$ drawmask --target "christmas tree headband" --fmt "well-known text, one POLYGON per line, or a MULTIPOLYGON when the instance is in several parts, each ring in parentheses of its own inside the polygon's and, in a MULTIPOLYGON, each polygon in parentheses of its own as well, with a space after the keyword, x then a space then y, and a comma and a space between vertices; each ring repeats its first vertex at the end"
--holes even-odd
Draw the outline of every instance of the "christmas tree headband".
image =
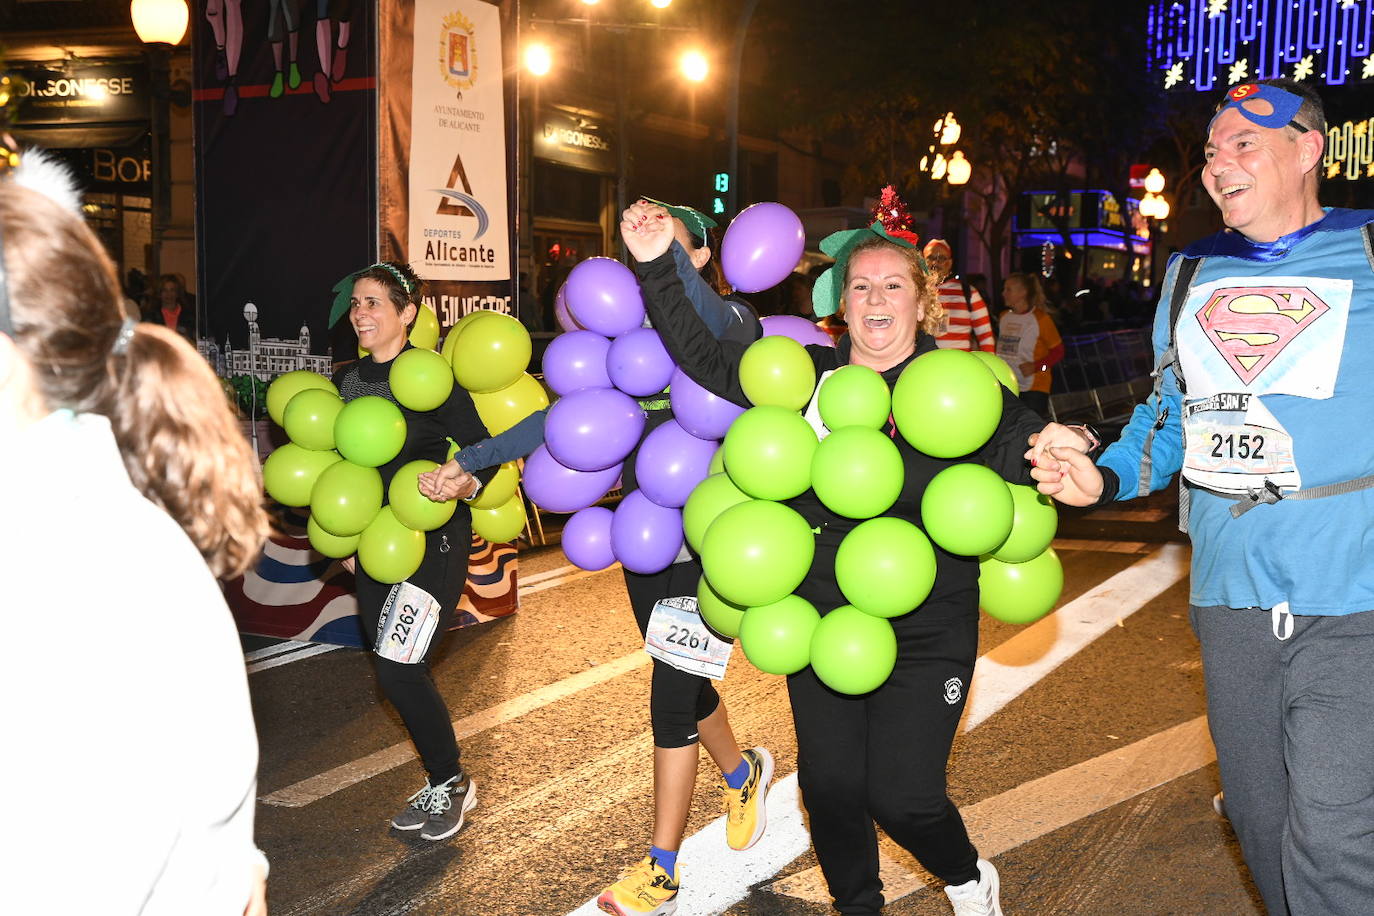
POLYGON ((821 251, 834 259, 834 264, 818 277, 812 289, 813 311, 818 318, 833 314, 838 310, 849 257, 859 244, 875 237, 917 252, 916 257, 923 273, 928 273, 928 266, 919 249, 919 236, 910 229, 911 217, 892 185, 883 188, 879 204, 874 211, 875 221, 868 227, 834 232, 819 243, 821 251))
POLYGON ((413 284, 393 265, 387 262, 378 262, 359 271, 353 272, 340 279, 333 287, 334 298, 327 326, 332 328, 349 309, 353 285, 361 275, 373 270, 382 269, 391 274, 409 298, 413 293, 413 284))

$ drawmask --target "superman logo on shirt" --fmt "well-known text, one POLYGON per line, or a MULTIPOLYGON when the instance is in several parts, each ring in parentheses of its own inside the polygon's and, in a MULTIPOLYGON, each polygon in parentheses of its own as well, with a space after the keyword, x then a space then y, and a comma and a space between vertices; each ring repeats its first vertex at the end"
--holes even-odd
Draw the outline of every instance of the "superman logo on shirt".
POLYGON ((1329 305, 1309 288, 1288 286, 1258 287, 1223 287, 1214 291, 1196 315, 1204 334, 1243 383, 1249 386, 1297 336, 1330 311, 1329 305))

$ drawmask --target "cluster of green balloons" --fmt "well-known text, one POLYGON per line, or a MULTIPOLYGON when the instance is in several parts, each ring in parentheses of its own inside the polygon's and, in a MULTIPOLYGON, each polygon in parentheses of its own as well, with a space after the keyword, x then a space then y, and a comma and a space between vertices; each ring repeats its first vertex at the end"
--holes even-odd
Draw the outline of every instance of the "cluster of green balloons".
POLYGON ((826 375, 816 396, 816 408, 828 434, 822 440, 801 410, 810 404, 816 384, 814 366, 802 347, 786 337, 769 337, 753 344, 740 364, 741 385, 754 404, 732 424, 708 476, 692 493, 683 510, 684 534, 704 565, 697 600, 705 622, 724 635, 738 637, 749 661, 768 673, 791 674, 810 664, 824 683, 841 693, 862 694, 883 684, 896 662, 896 638, 890 620, 920 607, 935 586, 936 549, 981 559, 982 607, 998 619, 1024 623, 1049 613, 1062 587, 1062 570, 1050 546, 1058 520, 1053 505, 1032 488, 1006 484, 992 469, 971 462, 952 464, 926 486, 918 520, 887 516, 906 483, 898 446, 884 429, 890 420, 912 446, 936 458, 959 458, 982 447, 1000 424, 1003 385, 991 363, 965 351, 933 351, 908 365, 893 390, 873 369, 851 364, 826 375), (849 604, 821 616, 809 602, 793 593, 810 571, 814 556, 814 535, 802 516, 781 502, 811 490, 832 513, 861 521, 845 537, 835 558, 835 580, 849 604))
MULTIPOLYGON (((363 396, 345 404, 331 380, 317 373, 303 370, 282 374, 268 387, 267 407, 270 418, 284 429, 291 441, 271 453, 262 470, 267 493, 282 505, 311 508, 306 531, 312 547, 325 556, 343 559, 356 553, 365 571, 379 582, 396 583, 414 574, 425 556, 425 532, 446 525, 457 509, 456 501, 434 502, 419 491, 417 477, 439 466, 431 460, 410 461, 397 470, 384 492, 379 468, 395 459, 405 444, 406 421, 398 404, 379 396, 363 396)), ((495 435, 549 403, 543 387, 526 372, 532 354, 529 333, 514 317, 484 310, 467 315, 450 331, 442 353, 434 351, 439 339, 439 324, 431 309, 422 306, 407 349, 392 362, 388 380, 394 397, 405 408, 419 412, 434 410, 448 401, 455 383, 468 389, 488 429, 495 435)), ((511 541, 524 530, 526 521, 516 462, 504 464, 471 504, 474 532, 493 542, 511 541)))
POLYGON ((284 428, 292 441, 273 451, 262 468, 265 487, 270 497, 287 506, 311 508, 306 532, 312 547, 325 556, 340 558, 356 553, 365 571, 377 581, 392 583, 406 579, 417 570, 424 556, 424 531, 439 527, 453 515, 454 504, 430 503, 415 488, 414 474, 437 467, 433 462, 409 462, 394 476, 389 495, 392 505, 383 507, 383 483, 378 467, 396 458, 405 442, 406 424, 400 408, 385 398, 369 395, 345 404, 331 381, 318 373, 301 370, 280 375, 268 388, 267 403, 269 416, 284 428), (408 475, 414 496, 431 508, 409 498, 400 483, 408 475))

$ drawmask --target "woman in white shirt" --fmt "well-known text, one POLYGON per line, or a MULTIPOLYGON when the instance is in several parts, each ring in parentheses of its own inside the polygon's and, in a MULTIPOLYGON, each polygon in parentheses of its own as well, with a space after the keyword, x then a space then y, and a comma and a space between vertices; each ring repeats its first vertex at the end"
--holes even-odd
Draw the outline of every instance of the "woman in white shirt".
POLYGON ((23 840, 7 852, 6 909, 15 913, 206 914, 265 916, 266 860, 253 841, 257 746, 240 645, 214 576, 236 576, 254 560, 266 535, 257 463, 209 366, 174 330, 125 319, 117 276, 99 241, 74 209, 80 200, 62 169, 30 153, 18 169, 0 179, 0 478, 7 482, 5 525, 0 526, 0 600, 12 637, 0 678, 12 746, 0 768, 6 786, 0 816, 23 840), (97 848, 73 865, 72 845, 93 840, 97 848))

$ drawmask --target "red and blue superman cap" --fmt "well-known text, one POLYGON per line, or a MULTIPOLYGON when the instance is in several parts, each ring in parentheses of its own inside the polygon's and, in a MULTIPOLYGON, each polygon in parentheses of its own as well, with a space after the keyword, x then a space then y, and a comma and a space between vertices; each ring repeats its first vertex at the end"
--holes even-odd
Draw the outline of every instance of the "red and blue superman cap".
POLYGON ((1302 96, 1289 92, 1277 86, 1260 83, 1246 83, 1235 87, 1228 92, 1225 100, 1209 123, 1208 128, 1209 133, 1216 120, 1226 109, 1235 108, 1249 121, 1263 127, 1272 128, 1291 127, 1305 134, 1311 129, 1294 120, 1304 101, 1302 96))

